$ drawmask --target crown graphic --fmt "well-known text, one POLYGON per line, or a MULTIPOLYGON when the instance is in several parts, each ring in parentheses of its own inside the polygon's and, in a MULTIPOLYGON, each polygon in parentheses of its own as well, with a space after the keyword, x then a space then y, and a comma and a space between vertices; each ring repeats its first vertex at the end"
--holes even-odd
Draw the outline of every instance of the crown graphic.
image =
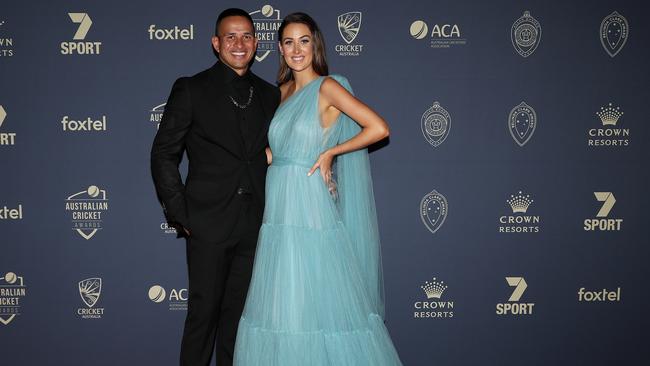
POLYGON ((441 299, 442 293, 446 290, 448 286, 444 285, 444 281, 437 282, 435 276, 431 282, 425 281, 425 284, 421 287, 426 293, 428 299, 434 298, 441 299))
POLYGON ((619 119, 623 114, 623 112, 619 110, 619 107, 613 107, 611 102, 607 107, 601 107, 601 111, 596 113, 601 120, 604 126, 611 125, 616 125, 619 119))
POLYGON ((526 213, 528 208, 533 202, 529 195, 523 195, 520 190, 516 196, 512 195, 510 199, 506 201, 510 204, 512 209, 513 213, 526 213))

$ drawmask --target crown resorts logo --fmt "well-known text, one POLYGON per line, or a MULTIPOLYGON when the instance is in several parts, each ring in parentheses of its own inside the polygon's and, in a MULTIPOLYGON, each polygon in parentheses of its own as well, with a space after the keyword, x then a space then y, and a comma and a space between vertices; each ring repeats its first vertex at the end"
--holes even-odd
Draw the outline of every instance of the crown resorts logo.
POLYGON ((149 118, 149 122, 156 125, 156 129, 158 129, 162 120, 166 103, 161 104, 154 107, 149 111, 150 115, 149 118))
MULTIPOLYGON (((467 44, 467 39, 462 37, 459 24, 442 23, 444 24, 434 24, 431 29, 430 40, 430 47, 438 49, 446 49, 467 44)), ((411 35, 414 39, 421 40, 429 36, 429 26, 424 20, 417 20, 412 22, 409 29, 411 35)))
POLYGON ((70 132, 99 132, 107 130, 107 119, 106 115, 101 116, 99 119, 95 120, 91 117, 81 120, 73 120, 67 115, 62 118, 61 122, 63 131, 70 132))
POLYGON ((421 118, 421 131, 426 141, 433 147, 437 147, 443 143, 449 134, 451 123, 451 115, 441 106, 439 102, 434 101, 432 106, 424 112, 421 118))
POLYGON ((527 283, 523 277, 505 277, 506 280, 509 286, 515 287, 507 303, 498 303, 496 306, 496 315, 531 315, 533 312, 534 303, 527 303, 519 302, 524 292, 527 288, 527 283))
POLYGON ((258 40, 258 45, 257 52, 255 57, 256 61, 260 62, 266 59, 271 52, 277 52, 277 48, 278 40, 276 40, 277 33, 282 21, 280 14, 280 10, 274 8, 270 5, 266 4, 260 9, 249 13, 252 17, 256 32, 256 36, 258 40))
POLYGON ((521 190, 515 195, 511 195, 506 201, 512 211, 512 215, 504 215, 499 217, 499 232, 504 233, 538 233, 540 230, 540 216, 534 215, 526 215, 529 208, 534 201, 528 194, 524 195, 521 190))
POLYGON ((361 29, 362 12, 356 11, 355 11, 342 14, 337 17, 337 24, 339 33, 346 44, 337 44, 335 47, 336 52, 341 56, 359 56, 363 50, 364 45, 360 44, 353 44, 361 29))
POLYGON ((414 304, 414 318, 452 318, 454 315, 454 301, 440 301, 444 292, 449 287, 442 281, 438 281, 434 276, 432 282, 427 281, 420 287, 427 297, 427 301, 416 301, 414 304))
POLYGON ((523 15, 514 22, 511 28, 511 40, 516 52, 524 58, 530 56, 537 48, 541 39, 541 27, 539 22, 531 16, 529 11, 525 11, 523 15))
POLYGON ((188 290, 184 288, 177 289, 173 288, 169 293, 168 298, 165 288, 159 285, 154 285, 149 288, 148 293, 148 297, 152 302, 160 304, 166 301, 170 311, 187 311, 187 296, 188 290))
POLYGON ((536 113, 534 109, 526 103, 522 101, 519 105, 516 106, 510 111, 508 119, 508 129, 512 137, 517 144, 522 147, 530 140, 534 133, 538 122, 536 113))
MULTIPOLYGON (((14 55, 13 46, 13 38, 9 38, 5 36, 0 36, 0 57, 10 57, 14 55)), ((6 27, 4 20, 0 20, 0 34, 4 35, 6 27)))
POLYGON ((578 290, 578 302, 621 302, 621 288, 619 287, 615 290, 609 291, 603 288, 602 290, 594 291, 588 291, 583 287, 578 290))
POLYGON ((172 28, 160 28, 155 24, 151 24, 148 29, 149 40, 160 40, 164 41, 171 40, 194 40, 194 28, 192 23, 186 28, 182 28, 176 25, 172 28))
POLYGON ((432 233, 434 233, 443 225, 448 213, 448 204, 445 197, 434 189, 434 190, 424 196, 420 204, 420 214, 422 221, 427 229, 432 233))
POLYGON ((87 13, 68 13, 69 18, 74 24, 78 24, 78 27, 73 37, 73 42, 68 41, 60 43, 61 50, 61 54, 66 55, 71 55, 75 54, 80 55, 98 55, 101 51, 102 42, 96 41, 85 41, 87 35, 93 23, 90 17, 87 13))
POLYGON ((610 147, 629 146, 630 130, 627 128, 618 128, 616 127, 624 112, 622 112, 618 106, 614 107, 611 102, 607 104, 609 105, 601 107, 599 112, 596 112, 596 115, 599 119, 602 125, 602 128, 592 128, 587 131, 588 137, 587 142, 589 146, 612 146, 610 147))
POLYGON ((616 202, 613 192, 593 192, 596 200, 603 203, 596 216, 596 218, 589 218, 584 220, 584 231, 620 231, 623 220, 622 218, 607 218, 616 202))
POLYGON ((102 279, 97 277, 89 278, 78 282, 78 288, 79 294, 86 307, 77 308, 77 314, 83 319, 98 319, 102 317, 104 313, 104 308, 95 308, 95 306, 99 301, 102 291, 102 279))
POLYGON ((86 190, 70 195, 65 201, 65 207, 66 211, 71 213, 72 225, 72 229, 76 231, 80 236, 87 240, 91 239, 98 231, 102 229, 103 214, 108 211, 108 201, 106 191, 94 185, 90 185, 86 190))
POLYGON ((0 323, 7 325, 13 321, 16 317, 21 314, 22 299, 26 296, 26 288, 23 277, 13 272, 6 272, 4 277, 0 277, 0 323))
POLYGON ((599 35, 601 43, 606 52, 613 58, 621 51, 627 41, 629 34, 629 26, 626 18, 617 12, 614 11, 603 19, 600 26, 599 35))
MULTIPOLYGON (((0 146, 11 146, 15 145, 16 139, 17 134, 14 132, 0 132, 0 146)), ((3 125, 7 116, 7 112, 6 111, 2 105, 0 105, 0 127, 1 129, 3 125)))

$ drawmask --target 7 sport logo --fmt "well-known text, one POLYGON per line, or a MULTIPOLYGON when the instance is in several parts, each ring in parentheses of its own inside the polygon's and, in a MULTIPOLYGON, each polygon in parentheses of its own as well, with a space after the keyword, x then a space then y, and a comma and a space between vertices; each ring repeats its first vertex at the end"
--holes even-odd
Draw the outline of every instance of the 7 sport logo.
POLYGON ((93 55, 100 54, 100 48, 103 43, 95 41, 94 42, 88 41, 84 41, 93 23, 90 17, 87 13, 68 13, 69 18, 74 23, 79 25, 73 37, 74 42, 61 42, 61 54, 66 55, 78 54, 79 55, 93 55))
POLYGON ((528 286, 524 278, 522 277, 505 277, 506 280, 509 286, 515 287, 509 298, 507 303, 498 303, 496 306, 496 315, 531 315, 533 312, 534 303, 525 303, 519 302, 528 286))
POLYGON ((620 231, 623 218, 609 218, 610 213, 616 202, 615 195, 611 192, 594 192, 594 195, 597 201, 602 202, 602 206, 597 213, 595 218, 588 218, 584 220, 584 231, 620 231))

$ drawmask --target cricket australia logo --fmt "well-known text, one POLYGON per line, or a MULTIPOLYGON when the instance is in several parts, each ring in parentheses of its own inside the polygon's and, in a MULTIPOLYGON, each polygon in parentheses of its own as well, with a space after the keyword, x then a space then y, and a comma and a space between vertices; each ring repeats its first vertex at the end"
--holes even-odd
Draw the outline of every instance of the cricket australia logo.
POLYGON ((511 28, 511 41, 516 51, 523 57, 528 57, 535 51, 539 44, 541 39, 541 27, 539 22, 531 16, 529 11, 525 11, 522 17, 521 17, 514 22, 511 28))
POLYGON ((249 13, 252 17, 255 28, 258 45, 257 52, 255 57, 256 61, 261 62, 272 52, 276 52, 278 41, 276 35, 282 21, 280 14, 280 10, 274 8, 270 5, 266 4, 260 9, 249 13))
POLYGON ((621 50, 624 46, 629 36, 629 27, 626 18, 619 14, 618 12, 614 11, 614 12, 605 17, 601 23, 600 30, 600 37, 601 43, 605 50, 611 57, 615 57, 621 50))
POLYGON ((78 287, 79 293, 84 303, 91 309, 97 302, 101 294, 102 282, 101 278, 90 278, 81 281, 78 283, 78 287))
POLYGON ((424 137, 433 147, 437 147, 444 142, 448 135, 451 125, 451 118, 449 113, 441 106, 439 102, 435 101, 431 108, 427 109, 422 116, 421 121, 421 129, 424 137))
POLYGON ((508 120, 508 128, 512 137, 518 145, 523 147, 531 138, 537 126, 537 117, 536 113, 532 107, 522 101, 519 105, 515 106, 510 112, 508 120))
POLYGON ((76 231, 82 237, 87 240, 91 239, 98 231, 102 229, 103 215, 108 209, 108 201, 106 191, 94 185, 90 185, 86 190, 73 194, 66 199, 65 205, 66 211, 71 213, 72 225, 72 229, 76 231))
POLYGON ((420 214, 422 221, 427 229, 432 233, 434 233, 443 225, 448 213, 448 204, 446 198, 441 194, 435 190, 424 196, 420 204, 420 214))
POLYGON ((357 36, 360 30, 362 14, 361 12, 349 12, 338 16, 338 29, 341 36, 348 44, 352 43, 357 36))

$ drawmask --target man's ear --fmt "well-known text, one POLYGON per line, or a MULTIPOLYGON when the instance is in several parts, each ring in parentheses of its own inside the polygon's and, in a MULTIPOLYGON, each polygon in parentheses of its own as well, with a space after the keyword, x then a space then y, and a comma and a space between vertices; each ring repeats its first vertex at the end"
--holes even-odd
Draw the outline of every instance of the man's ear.
POLYGON ((215 52, 219 53, 219 49, 220 41, 218 36, 213 36, 211 39, 211 41, 213 48, 215 51, 215 52))

